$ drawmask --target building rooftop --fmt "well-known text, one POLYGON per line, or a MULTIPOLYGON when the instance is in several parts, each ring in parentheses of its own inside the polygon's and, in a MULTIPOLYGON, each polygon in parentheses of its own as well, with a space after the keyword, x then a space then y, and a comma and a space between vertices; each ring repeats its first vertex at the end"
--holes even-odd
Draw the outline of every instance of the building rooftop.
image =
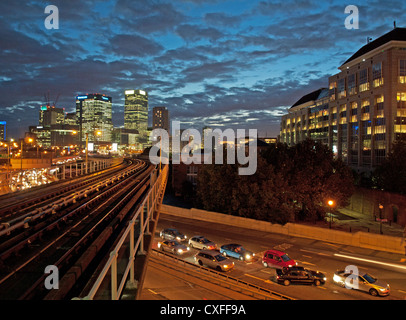
POLYGON ((365 45, 361 48, 347 60, 342 64, 342 66, 369 52, 391 41, 406 41, 406 28, 394 28, 393 30, 372 41, 365 45))
POLYGON ((328 93, 328 89, 324 88, 320 88, 302 97, 294 104, 293 104, 291 108, 304 104, 308 102, 315 101, 320 98, 324 97, 326 90, 328 93))

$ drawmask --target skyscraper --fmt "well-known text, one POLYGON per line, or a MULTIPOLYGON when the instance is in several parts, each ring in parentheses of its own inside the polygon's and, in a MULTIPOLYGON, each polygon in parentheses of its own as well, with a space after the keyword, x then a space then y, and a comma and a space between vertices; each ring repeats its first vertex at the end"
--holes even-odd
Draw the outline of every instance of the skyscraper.
POLYGON ((94 94, 80 95, 76 97, 76 116, 79 127, 79 136, 83 146, 86 139, 86 132, 88 135, 88 141, 91 142, 96 141, 111 142, 113 126, 112 121, 112 98, 103 94, 94 94))
POLYGON ((125 90, 124 120, 124 129, 136 129, 139 133, 135 144, 138 149, 143 149, 148 142, 148 93, 143 90, 125 90))
POLYGON ((167 108, 165 107, 154 107, 153 110, 153 119, 152 128, 155 129, 161 128, 165 130, 169 133, 169 112, 167 108))
POLYGON ((63 124, 64 122, 65 115, 64 114, 64 110, 63 108, 59 108, 48 106, 41 106, 39 113, 39 126, 45 127, 49 128, 52 125, 59 124, 63 124))
POLYGON ((148 124, 148 92, 141 90, 126 90, 125 93, 124 118, 124 129, 136 129, 140 131, 147 130, 148 124))

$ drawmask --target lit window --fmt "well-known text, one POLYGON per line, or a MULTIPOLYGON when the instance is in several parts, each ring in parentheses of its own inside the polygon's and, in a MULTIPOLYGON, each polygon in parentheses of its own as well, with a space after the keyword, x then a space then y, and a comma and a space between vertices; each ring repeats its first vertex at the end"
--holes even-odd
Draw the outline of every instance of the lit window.
POLYGON ((374 87, 378 87, 383 85, 382 68, 382 63, 377 63, 372 66, 372 77, 373 85, 374 87))
POLYGON ((359 87, 359 91, 362 92, 368 90, 369 90, 368 73, 368 69, 364 69, 359 72, 359 83, 360 83, 359 87))
POLYGON ((399 82, 403 84, 406 83, 406 60, 399 60, 399 82))

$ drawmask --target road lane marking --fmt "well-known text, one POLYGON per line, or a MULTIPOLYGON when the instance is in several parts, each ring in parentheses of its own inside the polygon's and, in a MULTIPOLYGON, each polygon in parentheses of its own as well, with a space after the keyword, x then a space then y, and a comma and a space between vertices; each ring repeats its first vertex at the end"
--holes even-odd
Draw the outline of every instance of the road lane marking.
POLYGON ((403 266, 391 263, 387 263, 369 259, 362 258, 350 256, 348 255, 339 254, 335 253, 334 256, 336 256, 351 259, 367 262, 383 265, 397 268, 401 269, 406 270, 406 266, 403 266))
POLYGON ((150 289, 147 290, 156 295, 159 294, 154 291, 150 289))
POLYGON ((272 272, 265 269, 261 269, 260 272, 262 272, 273 275, 276 273, 274 272, 272 272))
POLYGON ((333 254, 329 254, 315 251, 312 250, 300 249, 300 251, 305 252, 311 253, 319 255, 327 256, 331 256, 333 254))
POLYGON ((267 283, 272 283, 272 281, 265 279, 254 276, 249 274, 245 274, 245 276, 248 276, 253 278, 256 279, 260 280, 267 283))
POLYGON ((302 264, 311 265, 311 266, 315 266, 315 264, 309 262, 297 260, 299 262, 302 264))

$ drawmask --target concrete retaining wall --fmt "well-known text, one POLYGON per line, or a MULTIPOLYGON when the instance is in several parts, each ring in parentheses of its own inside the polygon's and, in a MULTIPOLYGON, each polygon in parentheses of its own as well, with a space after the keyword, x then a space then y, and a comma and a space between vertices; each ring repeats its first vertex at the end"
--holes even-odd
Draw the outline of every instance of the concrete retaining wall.
POLYGON ((288 223, 284 226, 264 221, 262 221, 202 210, 193 208, 188 209, 166 205, 162 205, 161 210, 162 213, 193 219, 245 228, 272 233, 284 234, 289 236, 309 238, 334 243, 395 253, 402 254, 406 254, 406 244, 403 238, 377 234, 368 233, 360 231, 353 233, 292 223, 288 223))

